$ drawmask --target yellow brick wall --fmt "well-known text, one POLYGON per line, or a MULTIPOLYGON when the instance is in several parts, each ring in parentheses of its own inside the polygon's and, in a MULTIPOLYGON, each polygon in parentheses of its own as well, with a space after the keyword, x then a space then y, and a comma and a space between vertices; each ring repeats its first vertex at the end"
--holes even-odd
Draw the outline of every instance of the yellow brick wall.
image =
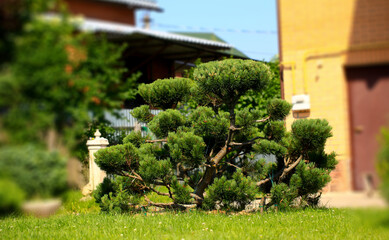
MULTIPOLYGON (((339 163, 336 170, 332 173, 332 181, 326 189, 332 191, 345 191, 352 190, 351 180, 352 176, 351 167, 351 142, 350 137, 347 81, 345 75, 345 66, 364 65, 383 63, 389 63, 389 0, 322 0, 318 1, 310 0, 278 0, 278 6, 281 62, 288 63, 283 66, 284 90, 284 96, 287 101, 292 101, 292 95, 309 93, 311 107, 309 113, 304 113, 310 118, 326 118, 333 128, 333 136, 329 141, 326 148, 327 152, 335 151, 338 155, 339 163), (293 74, 290 63, 294 63, 295 69, 294 74, 296 83, 292 82, 293 74)), ((294 114, 287 117, 287 124, 289 128, 298 115, 294 114)))
MULTIPOLYGON (((351 158, 349 128, 347 86, 343 68, 345 57, 343 50, 348 47, 352 24, 354 4, 354 0, 324 0, 320 1, 304 0, 293 1, 289 0, 279 0, 279 12, 282 62, 295 62, 295 93, 293 93, 292 72, 291 67, 284 70, 284 94, 286 101, 291 101, 293 94, 309 94, 311 107, 308 118, 326 118, 333 128, 333 137, 327 142, 326 152, 335 151, 338 155, 339 163, 336 170, 332 173, 332 181, 327 190, 334 191, 346 191, 351 190, 350 162, 351 158), (306 78, 307 91, 304 88, 304 74, 306 78)), ((286 119, 288 128, 296 118, 292 114, 286 119)))

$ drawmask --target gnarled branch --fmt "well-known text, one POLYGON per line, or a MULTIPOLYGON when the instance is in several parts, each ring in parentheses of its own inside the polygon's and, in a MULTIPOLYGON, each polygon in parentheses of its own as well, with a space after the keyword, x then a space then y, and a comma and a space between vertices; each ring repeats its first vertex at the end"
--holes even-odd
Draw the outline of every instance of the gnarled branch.
MULTIPOLYGON (((300 162, 302 158, 302 156, 300 156, 297 160, 287 167, 284 168, 276 173, 273 177, 273 178, 277 178, 282 179, 286 176, 286 174, 296 167, 300 162)), ((271 181, 271 177, 269 177, 267 178, 262 180, 256 183, 258 184, 255 184, 259 187, 268 182, 271 181)))
POLYGON ((270 119, 270 116, 267 117, 259 120, 254 121, 257 123, 265 122, 266 121, 270 119))
POLYGON ((187 207, 183 205, 172 202, 168 203, 156 203, 152 201, 145 195, 144 196, 144 197, 146 201, 149 205, 157 207, 164 208, 176 209, 185 210, 190 207, 187 207))
POLYGON ((157 139, 155 140, 147 140, 144 142, 148 143, 163 142, 167 142, 167 139, 157 139))

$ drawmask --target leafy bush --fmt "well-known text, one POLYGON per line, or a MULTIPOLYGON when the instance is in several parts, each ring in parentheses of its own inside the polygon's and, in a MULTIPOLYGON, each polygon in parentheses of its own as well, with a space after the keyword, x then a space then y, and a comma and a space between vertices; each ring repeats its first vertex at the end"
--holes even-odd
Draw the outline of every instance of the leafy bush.
POLYGON ((216 178, 214 183, 210 185, 206 193, 204 200, 204 205, 203 205, 205 209, 214 209, 218 207, 224 210, 243 210, 247 204, 249 204, 255 197, 257 191, 256 190, 255 182, 249 177, 244 176, 241 171, 236 171, 233 175, 232 179, 229 180, 224 176, 220 178, 216 178))
POLYGON ((136 147, 139 148, 142 144, 146 142, 146 140, 150 140, 150 138, 149 136, 143 137, 141 131, 134 131, 130 132, 123 140, 123 142, 124 144, 131 143, 136 147))
POLYGON ((0 215, 7 214, 18 211, 19 210, 24 199, 25 195, 24 191, 14 182, 10 180, 6 179, 0 179, 0 215))
POLYGON ((275 184, 271 189, 271 204, 273 204, 279 208, 281 210, 283 210, 289 208, 294 199, 298 196, 296 189, 297 188, 289 188, 288 184, 282 183, 280 184, 275 184))
POLYGON ((58 196, 64 192, 67 188, 66 160, 61 157, 57 152, 49 152, 33 145, 29 144, 30 145, 14 146, 9 146, 0 148, 0 176, 11 179, 13 181, 18 184, 18 186, 26 192, 28 198, 40 197, 43 198, 55 196, 58 196))
POLYGON ((120 213, 126 212, 134 208, 136 204, 140 203, 140 197, 133 192, 130 195, 131 188, 130 186, 131 184, 128 178, 124 178, 118 175, 114 180, 110 180, 109 178, 105 178, 103 182, 99 184, 95 191, 93 192, 93 196, 100 207, 102 211, 120 213))
POLYGON ((139 93, 145 101, 153 107, 165 109, 174 108, 176 107, 178 102, 182 101, 188 94, 190 90, 192 80, 185 78, 171 78, 169 79, 157 80, 152 83, 148 85, 142 84, 139 87, 139 93))

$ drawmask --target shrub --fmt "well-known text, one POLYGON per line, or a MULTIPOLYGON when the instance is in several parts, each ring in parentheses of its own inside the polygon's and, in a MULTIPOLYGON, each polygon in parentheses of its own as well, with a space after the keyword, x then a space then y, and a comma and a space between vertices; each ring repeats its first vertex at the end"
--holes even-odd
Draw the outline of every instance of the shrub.
POLYGON ((135 192, 131 192, 131 184, 130 179, 118 176, 113 180, 108 179, 110 178, 105 178, 102 183, 98 185, 96 189, 93 193, 93 196, 100 207, 102 211, 120 213, 126 212, 134 208, 136 204, 140 203, 140 198, 135 192))
POLYGON ((203 205, 205 209, 212 209, 219 208, 225 210, 243 210, 255 197, 257 191, 256 190, 255 182, 249 177, 244 176, 241 171, 236 171, 233 175, 232 179, 228 180, 225 176, 215 179, 215 182, 209 186, 204 199, 204 205, 203 205))
MULTIPOLYGON (((297 120, 292 125, 292 131, 288 133, 283 122, 291 108, 291 104, 279 99, 269 100, 267 106, 252 110, 246 109, 235 110, 239 98, 251 90, 258 91, 265 89, 271 77, 269 67, 260 62, 229 59, 201 64, 193 71, 191 89, 186 96, 172 93, 178 89, 172 87, 178 80, 168 79, 162 80, 155 84, 142 85, 141 89, 148 98, 149 108, 145 105, 134 111, 137 116, 149 122, 149 127, 158 139, 151 141, 138 141, 136 137, 128 137, 125 144, 106 148, 96 153, 96 163, 110 174, 117 174, 129 179, 129 185, 123 187, 119 192, 106 195, 105 202, 111 200, 118 206, 128 194, 134 197, 147 190, 171 200, 170 203, 154 202, 145 197, 149 205, 166 208, 186 209, 184 203, 193 202, 199 207, 210 209, 220 208, 230 210, 242 210, 252 201, 256 193, 271 194, 273 201, 268 205, 281 204, 287 208, 297 196, 311 203, 310 198, 327 184, 330 179, 329 175, 336 165, 335 153, 326 154, 324 150, 327 139, 332 136, 331 128, 326 120, 316 119, 297 120), (150 115, 150 107, 160 106, 163 110, 168 106, 173 107, 155 116, 150 115), (174 109, 177 101, 184 107, 187 99, 192 107, 197 100, 198 107, 193 108, 174 109), (258 161, 260 155, 273 155, 275 162, 258 161), (172 101, 162 100, 162 96, 173 97, 172 101), (160 186, 165 188, 167 192, 158 192, 160 186), (151 92, 155 93, 156 98, 151 97, 151 92)), ((114 209, 116 206, 109 206, 105 209, 114 209)))
POLYGON ((24 199, 25 195, 24 191, 14 182, 10 180, 6 179, 0 179, 0 215, 7 214, 18 211, 19 210, 24 199))
POLYGON ((14 146, 8 146, 0 149, 0 176, 8 178, 17 183, 19 187, 25 191, 28 198, 38 197, 43 198, 58 196, 64 192, 67 188, 66 160, 61 157, 57 152, 49 152, 33 145, 29 144, 30 145, 14 146))

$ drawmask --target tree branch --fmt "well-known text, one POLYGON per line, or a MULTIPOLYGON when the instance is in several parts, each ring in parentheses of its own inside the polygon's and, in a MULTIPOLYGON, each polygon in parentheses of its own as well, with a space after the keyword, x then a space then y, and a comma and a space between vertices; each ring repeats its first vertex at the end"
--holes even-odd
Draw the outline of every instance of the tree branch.
POLYGON ((155 140, 147 140, 144 142, 148 143, 163 142, 167 142, 167 139, 157 139, 155 140))
POLYGON ((265 122, 266 121, 270 119, 270 116, 267 117, 259 120, 254 121, 257 123, 265 122))
POLYGON ((229 146, 230 145, 231 146, 241 146, 253 144, 255 143, 255 140, 260 139, 267 139, 263 137, 256 137, 246 142, 242 143, 230 142, 229 146))
POLYGON ((243 127, 238 128, 234 126, 231 126, 228 128, 232 131, 238 131, 243 129, 243 127))
POLYGON ((144 197, 148 204, 156 207, 165 208, 178 209, 185 210, 190 207, 187 207, 183 205, 172 202, 168 203, 156 203, 150 200, 147 196, 148 195, 144 195, 144 197))
POLYGON ((227 162, 226 163, 226 164, 234 167, 238 169, 243 169, 231 163, 227 162))
MULTIPOLYGON (((302 158, 302 156, 300 156, 295 162, 286 168, 285 166, 282 171, 278 171, 273 177, 274 178, 279 178, 279 180, 283 179, 286 175, 289 172, 297 166, 300 162, 302 158)), ((266 183, 270 181, 272 179, 269 177, 267 178, 262 180, 256 183, 258 184, 255 184, 259 187, 266 183)))
POLYGON ((123 172, 124 175, 131 178, 136 179, 142 182, 142 185, 139 187, 143 187, 141 188, 144 189, 150 190, 158 194, 159 195, 165 196, 169 196, 169 194, 168 193, 164 193, 160 192, 157 190, 149 186, 146 186, 144 182, 143 178, 141 178, 141 176, 134 171, 132 171, 133 175, 129 174, 130 173, 123 172))
POLYGON ((164 185, 167 187, 169 193, 168 193, 170 198, 173 200, 174 200, 173 193, 172 195, 171 189, 169 184, 164 185))
POLYGON ((159 195, 163 196, 167 196, 170 197, 169 193, 164 193, 160 192, 157 190, 151 187, 144 185, 146 188, 147 189, 148 189, 158 194, 159 195))

